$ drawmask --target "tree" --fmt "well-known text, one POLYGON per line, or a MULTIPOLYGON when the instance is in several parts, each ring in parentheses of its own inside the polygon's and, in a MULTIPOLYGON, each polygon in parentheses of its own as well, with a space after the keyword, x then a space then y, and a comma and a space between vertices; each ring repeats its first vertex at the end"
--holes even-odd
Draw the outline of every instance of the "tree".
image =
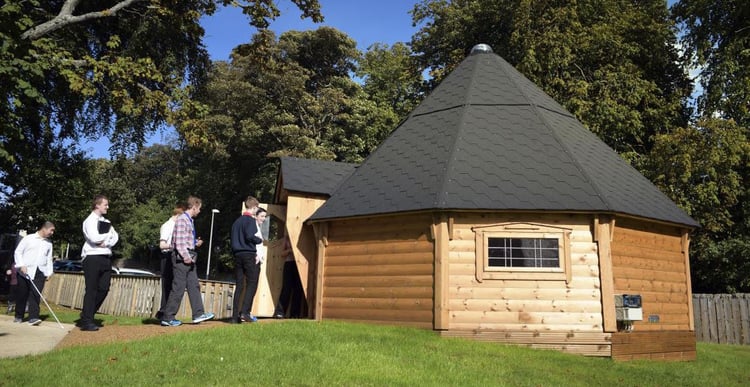
POLYGON ((685 98, 689 91, 689 83, 677 60, 674 32, 663 1, 622 1, 532 2, 520 0, 464 0, 460 1, 422 0, 412 11, 414 23, 424 25, 412 39, 412 47, 421 66, 430 69, 433 79, 430 88, 466 56, 474 44, 485 43, 579 118, 586 126, 627 159, 635 160, 650 149, 654 135, 685 124, 688 117, 685 98))
MULTIPOLYGON (((249 26, 265 28, 280 12, 272 0, 243 1, 221 0, 112 0, 92 1, 70 0, 45 1, 33 0, 8 0, 0 6, 0 140, 0 204, 13 214, 16 224, 8 224, 9 229, 25 225, 20 220, 43 213, 45 202, 61 207, 87 201, 91 194, 80 188, 63 191, 67 184, 88 180, 86 168, 70 167, 70 163, 81 164, 84 154, 73 145, 80 140, 108 137, 113 145, 110 151, 115 156, 132 155, 142 148, 146 137, 167 123, 174 123, 176 110, 191 103, 192 90, 201 85, 210 64, 202 39, 204 32, 199 23, 200 16, 212 14, 218 6, 238 5, 249 18, 249 26), (39 145, 53 147, 54 159, 40 154, 39 145), (35 200, 32 207, 28 202, 31 193, 45 192, 44 200, 35 200), (47 170, 59 171, 64 178, 46 179, 47 170), (42 159, 47 163, 43 168, 28 167, 39 164, 42 159)), ((303 16, 322 21, 317 0, 291 0, 302 10, 303 16)), ((57 227, 57 235, 78 234, 80 224, 73 226, 57 227)))
MULTIPOLYGON (((341 161, 361 161, 398 122, 398 117, 389 106, 381 106, 370 100, 362 87, 350 78, 360 54, 353 39, 329 26, 310 31, 288 31, 277 38, 271 31, 258 32, 249 43, 240 45, 233 50, 230 62, 215 62, 204 87, 199 90, 195 104, 181 111, 184 116, 177 127, 191 151, 193 160, 200 168, 194 177, 197 192, 216 199, 220 208, 236 208, 246 195, 251 194, 265 201, 272 199, 278 165, 275 157, 288 156, 341 161)), ((225 216, 223 211, 216 228, 226 236, 234 216, 225 216)), ((223 254, 218 258, 231 267, 231 255, 223 254)))
POLYGON ((670 165, 663 152, 675 156, 675 161, 672 168, 655 169, 658 180, 669 188, 666 192, 687 207, 703 226, 693 237, 691 270, 694 292, 750 292, 750 196, 750 116, 749 112, 750 86, 750 3, 734 0, 718 2, 701 0, 681 0, 672 7, 672 17, 681 27, 681 41, 684 51, 684 61, 699 70, 699 90, 696 119, 685 128, 659 139, 660 146, 654 150, 650 163, 670 165))
POLYGON ((377 43, 369 47, 359 62, 356 75, 364 80, 363 87, 368 96, 368 100, 372 101, 378 106, 390 109, 401 119, 405 118, 416 106, 421 99, 420 87, 423 81, 422 73, 416 63, 408 46, 403 43, 396 43, 390 47, 384 44, 377 43))
POLYGON ((750 126, 750 65, 750 2, 739 0, 729 0, 720 2, 704 0, 680 0, 671 9, 674 20, 682 26, 681 42, 683 46, 686 58, 692 65, 700 69, 699 80, 703 90, 698 99, 699 114, 705 116, 717 115, 723 118, 733 119, 741 126, 746 128, 750 126))

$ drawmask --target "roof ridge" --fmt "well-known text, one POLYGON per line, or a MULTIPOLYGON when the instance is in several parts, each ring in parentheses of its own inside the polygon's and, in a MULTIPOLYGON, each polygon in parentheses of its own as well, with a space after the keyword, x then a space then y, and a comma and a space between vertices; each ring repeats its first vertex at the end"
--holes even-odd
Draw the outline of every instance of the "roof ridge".
MULTIPOLYGON (((454 137, 451 149, 445 165, 445 170, 443 174, 439 192, 436 193, 435 202, 434 201, 436 208, 445 209, 448 198, 446 197, 450 173, 452 169, 452 165, 455 163, 458 144, 461 134, 465 129, 463 124, 464 122, 467 110, 467 106, 472 106, 472 103, 463 103, 454 107, 462 110, 458 123, 458 130, 454 131, 454 137)), ((476 72, 479 66, 472 66, 471 70, 470 83, 465 89, 466 93, 464 101, 471 101, 468 97, 472 92, 474 84, 477 81, 476 76, 476 72)), ((445 111, 450 109, 439 109, 431 111, 433 113, 439 111, 445 111)))

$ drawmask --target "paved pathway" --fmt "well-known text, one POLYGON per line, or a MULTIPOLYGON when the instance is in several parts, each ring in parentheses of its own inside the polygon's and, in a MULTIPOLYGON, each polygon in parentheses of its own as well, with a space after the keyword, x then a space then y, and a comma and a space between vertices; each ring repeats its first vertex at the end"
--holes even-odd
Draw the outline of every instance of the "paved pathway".
POLYGON ((71 324, 62 324, 62 329, 51 315, 38 326, 30 326, 27 322, 19 323, 13 323, 13 315, 0 315, 0 358, 9 358, 42 353, 52 350, 75 326, 71 324))

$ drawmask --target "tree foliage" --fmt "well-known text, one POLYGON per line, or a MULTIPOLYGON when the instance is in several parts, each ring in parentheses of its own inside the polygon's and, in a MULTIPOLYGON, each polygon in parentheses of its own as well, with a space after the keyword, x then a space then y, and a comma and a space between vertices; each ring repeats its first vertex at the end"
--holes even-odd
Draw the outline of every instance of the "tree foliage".
POLYGON ((681 0, 672 7, 672 17, 682 27, 680 41, 684 50, 684 61, 699 70, 698 108, 697 121, 660 139, 650 158, 656 181, 664 187, 665 191, 700 221, 703 227, 695 233, 692 254, 694 262, 691 267, 694 289, 701 292, 750 292, 750 204, 750 118, 748 101, 750 94, 750 3, 734 0, 718 2, 701 0, 681 0))
MULTIPOLYGON (((203 15, 210 15, 220 6, 239 6, 248 17, 248 27, 265 28, 279 13, 276 2, 269 0, 245 1, 221 0, 109 0, 93 1, 71 0, 42 1, 38 0, 7 0, 0 5, 0 171, 0 205, 8 229, 28 228, 29 218, 47 217, 58 221, 57 238, 80 237, 80 221, 87 211, 89 197, 105 191, 97 178, 104 177, 112 190, 119 189, 129 204, 147 203, 158 190, 150 191, 148 182, 131 187, 117 175, 96 177, 83 152, 74 145, 83 139, 94 140, 107 136, 112 144, 111 153, 116 157, 136 154, 142 147, 147 136, 165 124, 174 122, 176 109, 191 104, 192 91, 202 84, 210 64, 202 39, 204 32, 198 21, 203 15)), ((317 0, 292 0, 305 16, 321 22, 320 8, 317 0)))
POLYGON ((742 0, 729 0, 720 2, 705 0, 681 0, 672 7, 673 18, 682 26, 681 42, 690 63, 700 69, 699 80, 703 90, 698 99, 700 114, 706 116, 717 115, 723 118, 733 119, 744 128, 750 127, 750 66, 750 3, 742 0))

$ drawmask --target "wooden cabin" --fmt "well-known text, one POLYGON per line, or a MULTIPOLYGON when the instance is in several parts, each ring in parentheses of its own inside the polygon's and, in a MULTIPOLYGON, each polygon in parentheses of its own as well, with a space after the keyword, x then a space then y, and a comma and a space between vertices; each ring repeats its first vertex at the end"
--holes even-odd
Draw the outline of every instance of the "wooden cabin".
POLYGON ((308 267, 308 295, 313 318, 404 325, 435 330, 444 336, 461 337, 619 359, 649 358, 687 360, 696 358, 689 262, 689 234, 698 224, 593 134, 572 115, 490 49, 478 46, 393 132, 361 165, 344 175, 329 197, 301 190, 287 196, 288 207, 294 198, 319 201, 286 209, 287 222, 302 227, 301 235, 313 235, 314 240, 302 242, 308 267))

